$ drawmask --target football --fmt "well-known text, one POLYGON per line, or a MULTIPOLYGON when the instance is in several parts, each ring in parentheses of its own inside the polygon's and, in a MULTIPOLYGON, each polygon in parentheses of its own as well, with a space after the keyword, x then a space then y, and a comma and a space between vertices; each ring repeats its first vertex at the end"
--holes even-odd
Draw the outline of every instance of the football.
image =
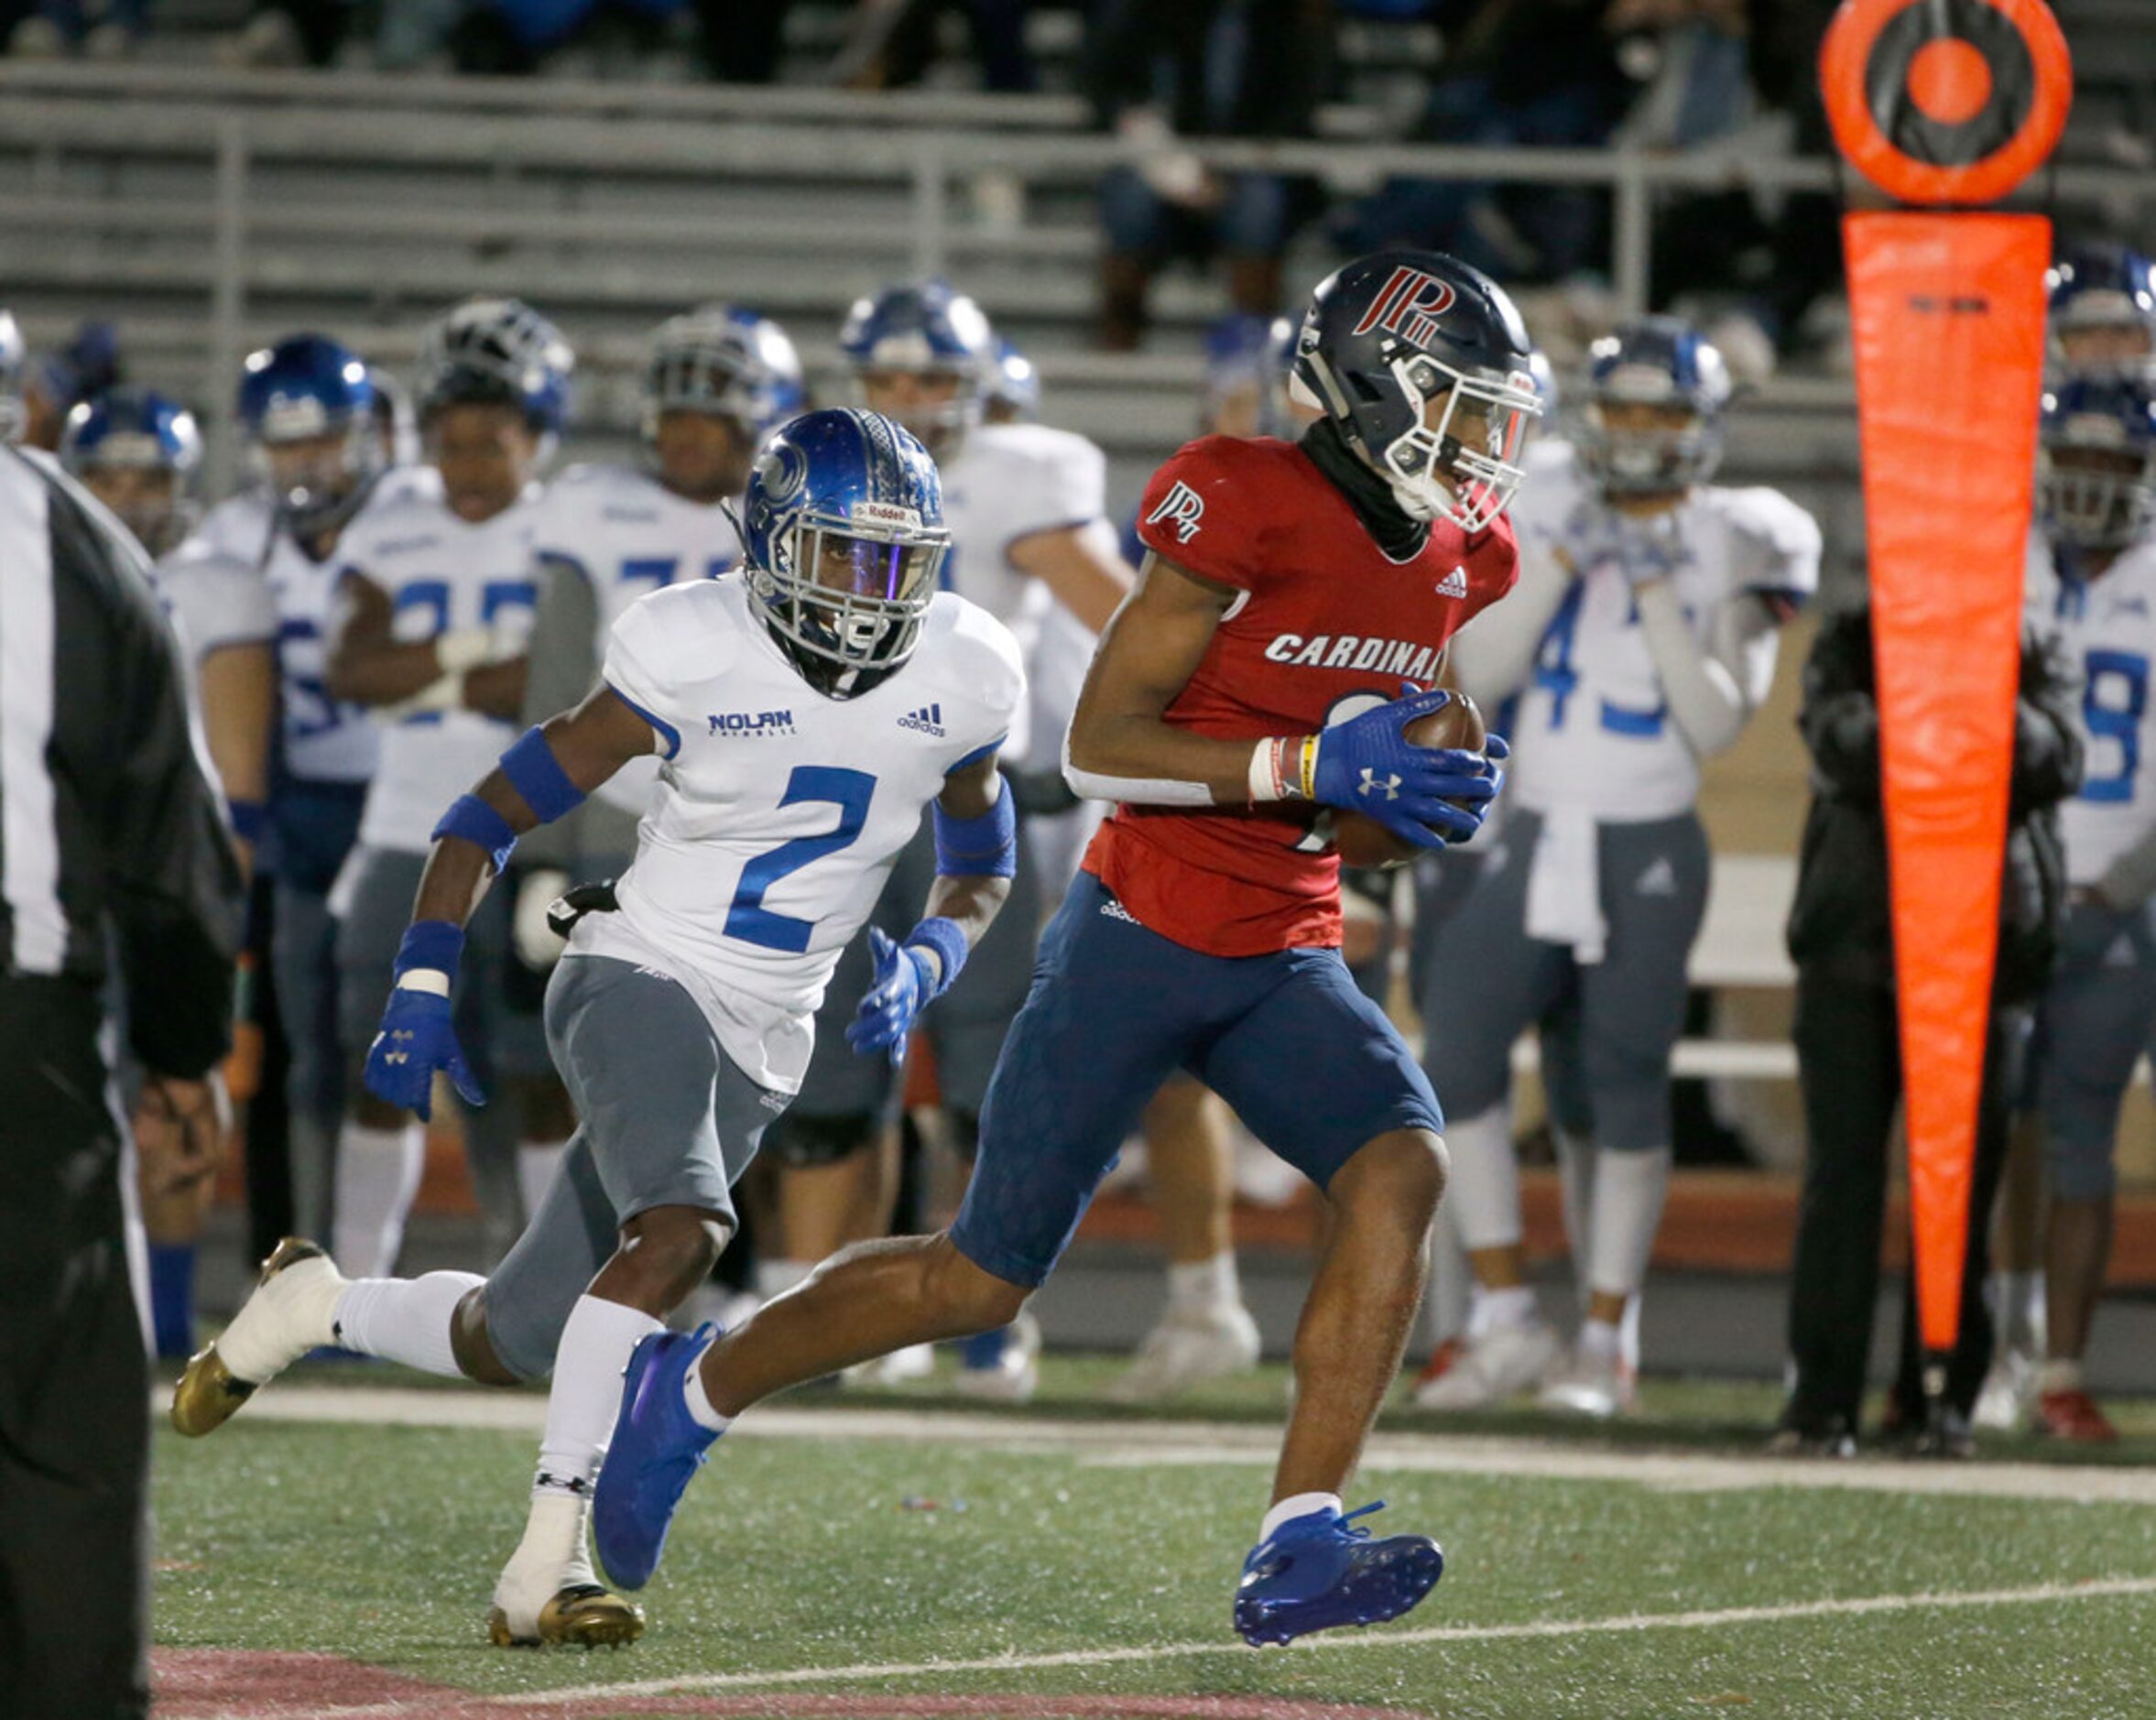
MULTIPOLYGON (((1377 821, 1358 813, 1336 810, 1331 812, 1333 839, 1343 865, 1359 868, 1393 867, 1411 860, 1421 850, 1400 839, 1377 821)), ((1423 747, 1482 750, 1487 742, 1487 726, 1472 698, 1455 690, 1450 702, 1441 710, 1409 725, 1403 735, 1410 744, 1423 747)))

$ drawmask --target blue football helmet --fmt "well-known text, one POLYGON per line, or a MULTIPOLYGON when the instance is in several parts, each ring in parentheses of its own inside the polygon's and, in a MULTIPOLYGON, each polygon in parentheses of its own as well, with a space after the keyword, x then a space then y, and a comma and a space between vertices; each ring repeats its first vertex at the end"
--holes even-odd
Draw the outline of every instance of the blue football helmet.
POLYGON ((559 434, 566 421, 575 354, 550 321, 516 299, 475 297, 461 303, 428 327, 422 338, 418 372, 419 406, 421 422, 441 408, 457 404, 506 404, 520 408, 532 430, 543 436, 559 434))
POLYGON ((245 359, 235 408, 256 474, 270 491, 278 520, 299 537, 309 538, 337 528, 357 509, 385 465, 385 455, 375 420, 376 392, 368 365, 345 346, 323 335, 301 333, 255 353, 245 359), (295 443, 322 444, 304 456, 276 452, 295 443))
POLYGON ((1289 317, 1268 318, 1239 313, 1221 318, 1206 332, 1206 424, 1218 429, 1225 408, 1246 391, 1255 391, 1255 412, 1248 434, 1280 437, 1293 434, 1293 424, 1286 404, 1289 378, 1293 361, 1297 324, 1289 317))
POLYGON ((2042 406, 2037 477, 2038 510, 2053 539, 2078 550, 2119 550, 2141 539, 2156 517, 2156 383, 2146 376, 2068 379, 2044 396, 2042 406))
POLYGON ((648 442, 663 412, 683 410, 733 419, 756 441, 804 408, 806 391, 801 363, 791 340, 777 321, 735 306, 713 303, 663 321, 652 334, 642 388, 644 436, 648 442))
POLYGON ((987 381, 987 410, 1006 422, 1029 422, 1038 419, 1041 395, 1040 375, 1032 361, 1009 340, 997 335, 995 340, 994 364, 987 381))
POLYGON ((25 414, 22 395, 27 369, 27 349, 15 316, 9 311, 0 307, 0 443, 12 443, 22 430, 25 414))
POLYGON ((2091 244, 2074 247, 2061 256, 2047 274, 2049 354, 2055 370, 2067 376, 2113 376, 2128 372, 2156 370, 2156 264, 2120 244, 2091 244), (2102 349, 2095 354, 2084 350, 2091 344, 2102 349), (2110 338, 2091 341, 2101 332, 2110 338))
POLYGON ((1678 495, 1707 480, 1718 466, 1723 450, 1723 413, 1732 395, 1731 378, 1720 353, 1689 324, 1673 317, 1650 316, 1628 321, 1590 345, 1586 403, 1574 430, 1580 465, 1607 495, 1678 495), (1608 408, 1641 406, 1666 408, 1665 421, 1650 425, 1614 419, 1608 408))
POLYGON ((920 442, 897 422, 865 409, 819 410, 790 420, 768 440, 752 469, 741 512, 746 592, 775 637, 808 681, 829 697, 845 698, 866 691, 903 664, 913 649, 949 547, 936 465, 920 442))
POLYGON ((1499 517, 1523 476, 1519 463, 1530 424, 1541 409, 1527 370, 1530 342, 1509 298, 1481 272, 1442 253, 1404 249, 1376 252, 1347 264, 1319 285, 1301 324, 1290 386, 1291 399, 1326 414, 1349 445, 1386 478, 1401 507, 1415 518, 1446 518, 1469 533, 1486 528, 1499 517))
POLYGON ((957 386, 952 399, 906 413, 905 427, 940 457, 950 458, 965 432, 981 421, 995 360, 994 337, 987 319, 975 301, 939 278, 891 285, 854 303, 839 334, 842 353, 857 381, 875 372, 956 378, 957 386))
POLYGON ((123 386, 71 408, 63 430, 58 455, 64 469, 100 495, 150 552, 160 555, 175 544, 186 519, 187 491, 202 455, 202 442, 192 415, 170 399, 145 388, 123 386), (167 482, 156 490, 130 484, 117 491, 106 481, 121 472, 162 474, 167 482))

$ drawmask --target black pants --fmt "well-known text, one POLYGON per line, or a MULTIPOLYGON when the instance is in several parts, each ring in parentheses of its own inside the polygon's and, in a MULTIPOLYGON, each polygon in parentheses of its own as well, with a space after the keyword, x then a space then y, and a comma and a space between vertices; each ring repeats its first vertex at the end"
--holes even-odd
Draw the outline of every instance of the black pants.
MULTIPOLYGON (((1798 1377, 1787 1413, 1791 1421, 1814 1426, 1838 1417, 1855 1428, 1863 1390, 1878 1284, 1890 1131, 1903 1086, 1894 991, 1885 986, 1839 978, 1808 967, 1799 970, 1794 1032, 1807 1131, 1807 1157, 1791 1293, 1788 1337, 1798 1377)), ((1995 1009, 1987 1046, 1969 1207, 1958 1342, 1948 1366, 1947 1401, 1965 1413, 1972 1409, 1991 1357, 1992 1330, 1983 1294, 1987 1268, 1988 1221, 2007 1146, 2006 1072, 2010 1051, 2006 1018, 1995 1009)), ((1913 1271, 1904 1307, 1902 1355, 1894 1392, 1906 1412, 1922 1406, 1913 1271)))
POLYGON ((105 1099, 106 1074, 98 1043, 102 1001, 94 989, 70 981, 0 976, 0 1715, 92 1720, 148 1713, 146 1491, 148 1425, 145 1346, 127 1278, 119 1179, 120 1144, 105 1099))

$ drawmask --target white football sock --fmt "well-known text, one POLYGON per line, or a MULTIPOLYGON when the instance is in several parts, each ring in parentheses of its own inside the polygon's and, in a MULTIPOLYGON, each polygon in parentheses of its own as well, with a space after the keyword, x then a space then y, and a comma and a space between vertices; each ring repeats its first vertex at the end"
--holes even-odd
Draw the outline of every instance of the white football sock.
POLYGON ((339 1137, 332 1255, 347 1279, 381 1278, 393 1274, 409 1210, 416 1196, 424 1165, 425 1131, 417 1119, 392 1129, 373 1128, 347 1119, 339 1137))
POLYGON ((517 1150, 517 1175, 525 1218, 528 1224, 539 1212, 560 1169, 566 1148, 567 1142, 542 1143, 527 1141, 519 1144, 517 1150))
POLYGON ((439 1270, 415 1279, 367 1279, 348 1283, 336 1307, 335 1339, 344 1349, 395 1361, 438 1376, 461 1377, 451 1339, 456 1309, 465 1295, 486 1281, 476 1274, 439 1270))
POLYGON ((802 1282, 813 1269, 812 1263, 777 1258, 757 1260, 755 1278, 757 1293, 767 1303, 802 1282))
POLYGON ((1449 1122, 1443 1134, 1452 1164, 1447 1200, 1464 1242, 1470 1251, 1515 1245, 1522 1238, 1519 1165, 1512 1143, 1508 1108, 1499 1104, 1475 1116, 1449 1122))
POLYGON ((1466 1327, 1473 1278, 1449 1203, 1441 1206, 1433 1221, 1430 1244, 1431 1264, 1425 1308, 1427 1347, 1432 1349, 1446 1340, 1464 1334, 1466 1327))
POLYGON ((716 1432, 724 1432, 732 1419, 718 1412, 710 1401, 702 1379, 702 1354, 708 1354, 708 1350, 699 1355, 696 1364, 688 1370, 684 1377, 683 1389, 684 1400, 691 1418, 699 1426, 716 1432))
POLYGON ((1494 1331, 1532 1324, 1541 1319, 1533 1289, 1524 1286, 1493 1290, 1475 1284, 1471 1291, 1469 1314, 1466 1330, 1471 1342, 1494 1331))
POLYGON ((1258 1539, 1260 1544, 1270 1540, 1281 1525, 1297 1518, 1328 1508, 1339 1514, 1344 1508, 1341 1496, 1330 1493, 1304 1493, 1283 1499, 1270 1508, 1263 1519, 1258 1539))
POLYGON ((2045 1346, 2046 1318, 2044 1273, 2041 1270, 1994 1272, 1987 1286, 1999 1345, 2032 1355, 2042 1355, 2045 1346))
POLYGON ((1589 1267, 1587 1240, 1590 1229, 1596 1149, 1592 1138, 1552 1127, 1560 1178, 1563 1216, 1573 1269, 1575 1287, 1584 1304, 1588 1292, 1589 1267))
POLYGON ((1671 1166, 1671 1148, 1663 1147, 1644 1151, 1603 1151, 1596 1168, 1590 1218, 1589 1288, 1596 1292, 1636 1297, 1641 1290, 1665 1201, 1671 1166))
POLYGON ((1600 1360, 1621 1359, 1622 1338, 1619 1324, 1596 1318, 1590 1318, 1583 1323, 1578 1335, 1577 1349, 1582 1357, 1600 1360))
POLYGON ((1176 1311, 1203 1312, 1237 1307, 1241 1301, 1236 1256, 1231 1247, 1203 1261, 1170 1265, 1168 1271, 1171 1309, 1176 1311))
POLYGON ((2038 1373, 2038 1390, 2043 1394, 2083 1389, 2085 1377, 2082 1360, 2077 1357, 2055 1357, 2045 1360, 2040 1366, 2038 1373))
POLYGON ((529 1503, 527 1526, 519 1543, 496 1582, 493 1603, 503 1609, 513 1633, 526 1638, 536 1635, 539 1610, 564 1586, 594 1582, 585 1542, 589 1492, 536 1486, 529 1503))
POLYGON ((663 1330, 660 1323, 646 1312, 586 1293, 574 1303, 558 1345, 539 1462, 539 1486, 584 1491, 600 1466, 620 1404, 622 1377, 636 1344, 647 1335, 663 1330))

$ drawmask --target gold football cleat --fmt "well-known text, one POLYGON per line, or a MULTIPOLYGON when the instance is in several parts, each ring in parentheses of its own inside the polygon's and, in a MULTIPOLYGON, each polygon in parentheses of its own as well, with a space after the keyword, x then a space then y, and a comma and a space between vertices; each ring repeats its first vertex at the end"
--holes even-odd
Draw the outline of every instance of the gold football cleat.
MULTIPOLYGON (((201 1437, 224 1424, 264 1382, 243 1380, 233 1376, 214 1342, 190 1360, 176 1387, 170 1414, 172 1424, 183 1436, 201 1437)), ((325 1251, 315 1243, 287 1236, 260 1268, 257 1290, 288 1268, 306 1259, 325 1257, 325 1251)))
POLYGON ((504 1610, 497 1606, 490 1612, 489 1633, 493 1645, 502 1648, 550 1646, 621 1647, 635 1643, 644 1632, 646 1620, 640 1606, 594 1584, 579 1584, 563 1587, 539 1609, 537 1637, 518 1637, 512 1634, 504 1610))

